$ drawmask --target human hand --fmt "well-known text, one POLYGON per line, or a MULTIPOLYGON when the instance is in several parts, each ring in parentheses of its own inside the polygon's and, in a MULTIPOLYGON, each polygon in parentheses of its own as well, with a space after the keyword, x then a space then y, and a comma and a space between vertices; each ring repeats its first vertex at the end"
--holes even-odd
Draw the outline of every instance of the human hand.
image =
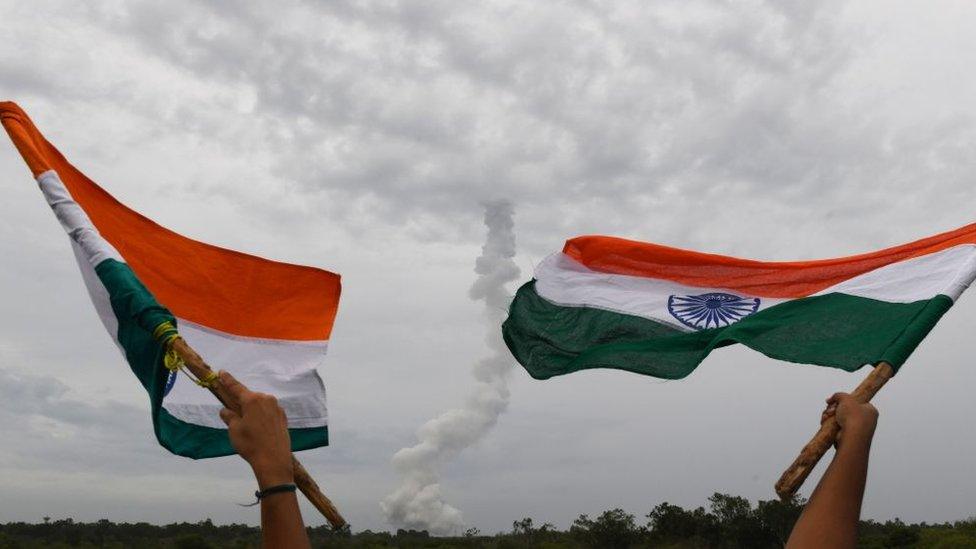
POLYGON ((228 427, 228 431, 231 442, 238 454, 250 464, 255 475, 260 489, 281 484, 293 483, 294 473, 286 415, 274 396, 249 390, 226 371, 219 371, 220 383, 226 391, 240 406, 240 414, 224 407, 220 412, 220 417, 228 427))
POLYGON ((838 449, 843 441, 853 439, 870 440, 876 428, 879 412, 871 403, 864 403, 857 401, 851 394, 840 392, 834 394, 826 400, 827 406, 822 414, 821 424, 834 417, 841 429, 837 442, 838 449))

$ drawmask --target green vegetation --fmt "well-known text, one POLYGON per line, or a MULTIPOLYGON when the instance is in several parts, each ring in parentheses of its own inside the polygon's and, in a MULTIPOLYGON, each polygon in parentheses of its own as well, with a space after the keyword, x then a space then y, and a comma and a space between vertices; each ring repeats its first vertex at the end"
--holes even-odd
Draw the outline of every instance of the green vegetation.
MULTIPOLYGON (((442 538, 428 536, 428 532, 400 530, 395 533, 363 531, 351 535, 332 531, 325 526, 308 529, 314 547, 357 548, 474 548, 515 549, 604 548, 608 549, 649 548, 682 549, 715 548, 782 548, 801 510, 803 502, 760 501, 754 507, 746 498, 716 493, 708 500, 708 506, 690 510, 667 503, 659 504, 643 517, 636 517, 620 509, 607 510, 594 518, 581 514, 567 531, 560 531, 548 523, 537 525, 531 517, 514 521, 510 532, 487 536, 473 528, 456 537, 442 538)), ((160 526, 146 523, 118 524, 103 520, 93 523, 79 523, 69 519, 52 521, 46 517, 43 523, 0 523, 0 549, 64 548, 73 547, 208 549, 215 548, 251 548, 260 546, 259 528, 243 525, 214 525, 209 519, 198 523, 183 523, 160 526)), ((976 548, 976 518, 949 524, 906 524, 898 520, 886 522, 861 521, 859 548, 920 548, 943 549, 976 548)))

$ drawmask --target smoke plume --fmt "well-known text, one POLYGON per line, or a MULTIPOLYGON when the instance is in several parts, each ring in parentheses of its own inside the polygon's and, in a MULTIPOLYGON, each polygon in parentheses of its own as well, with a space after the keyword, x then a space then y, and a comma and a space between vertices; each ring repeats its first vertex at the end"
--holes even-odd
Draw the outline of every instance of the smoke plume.
POLYGON ((475 263, 476 280, 469 291, 469 298, 483 301, 490 355, 477 362, 473 370, 476 384, 463 407, 447 411, 417 429, 418 444, 399 450, 391 460, 402 478, 401 485, 380 504, 388 521, 397 526, 415 529, 426 529, 437 535, 458 533, 463 524, 461 511, 444 501, 439 485, 439 467, 485 436, 508 406, 509 394, 507 379, 513 365, 511 356, 502 340, 500 327, 512 296, 504 285, 517 279, 520 272, 514 261, 515 247, 513 208, 507 200, 485 203, 484 222, 488 229, 486 241, 475 263))

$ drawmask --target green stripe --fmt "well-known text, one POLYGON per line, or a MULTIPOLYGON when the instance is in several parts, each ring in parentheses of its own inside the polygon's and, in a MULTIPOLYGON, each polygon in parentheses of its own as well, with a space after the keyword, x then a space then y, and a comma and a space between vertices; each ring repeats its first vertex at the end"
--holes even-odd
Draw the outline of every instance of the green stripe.
POLYGON ((713 349, 739 342, 773 358, 792 362, 813 364, 853 371, 865 365, 885 361, 897 370, 953 303, 946 295, 910 303, 894 303, 837 293, 788 301, 753 314, 729 326, 693 332, 684 332, 649 319, 594 308, 556 305, 537 295, 534 280, 519 288, 502 329, 505 341, 515 357, 535 379, 544 379, 590 368, 613 368, 669 379, 677 379, 689 375, 713 349))
MULTIPOLYGON (((163 365, 164 348, 151 337, 153 329, 164 321, 177 322, 172 314, 159 304, 127 264, 109 258, 95 267, 95 272, 109 293, 112 308, 118 321, 117 339, 124 351, 131 369, 149 394, 155 435, 160 444, 175 454, 198 459, 234 454, 226 430, 194 425, 175 418, 162 408, 163 391, 169 372, 163 365)), ((290 429, 292 449, 298 451, 328 444, 328 431, 326 427, 301 429, 290 429)))
MULTIPOLYGON (((219 429, 191 424, 175 418, 161 407, 158 419, 158 431, 160 443, 174 454, 199 459, 236 454, 231 445, 226 429, 219 429)), ((292 451, 298 451, 328 445, 328 427, 317 427, 315 428, 301 428, 289 429, 292 451)))
POLYGON ((95 271, 109 295, 112 308, 118 322, 117 340, 123 349, 130 367, 150 395, 154 403, 161 399, 163 389, 168 372, 162 367, 163 347, 152 338, 153 329, 164 321, 176 322, 172 314, 158 303, 154 297, 135 275, 128 265, 113 259, 107 259, 96 265, 95 271))

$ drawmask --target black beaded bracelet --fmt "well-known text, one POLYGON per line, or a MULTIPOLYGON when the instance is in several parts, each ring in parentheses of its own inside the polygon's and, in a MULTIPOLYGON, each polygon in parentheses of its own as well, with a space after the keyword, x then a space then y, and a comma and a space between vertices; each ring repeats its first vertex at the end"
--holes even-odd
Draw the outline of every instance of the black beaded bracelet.
POLYGON ((246 505, 242 504, 238 504, 242 506, 247 507, 258 505, 262 499, 270 495, 287 492, 295 492, 297 488, 296 484, 290 483, 288 484, 283 484, 274 486, 261 490, 255 492, 256 502, 246 505))

